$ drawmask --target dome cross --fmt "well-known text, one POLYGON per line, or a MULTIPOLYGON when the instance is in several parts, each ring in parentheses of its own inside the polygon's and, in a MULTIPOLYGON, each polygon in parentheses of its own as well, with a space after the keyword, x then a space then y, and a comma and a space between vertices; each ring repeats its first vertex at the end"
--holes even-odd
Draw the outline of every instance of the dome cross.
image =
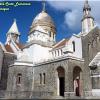
POLYGON ((42 0, 43 9, 41 10, 45 12, 46 11, 45 6, 45 0, 42 0))

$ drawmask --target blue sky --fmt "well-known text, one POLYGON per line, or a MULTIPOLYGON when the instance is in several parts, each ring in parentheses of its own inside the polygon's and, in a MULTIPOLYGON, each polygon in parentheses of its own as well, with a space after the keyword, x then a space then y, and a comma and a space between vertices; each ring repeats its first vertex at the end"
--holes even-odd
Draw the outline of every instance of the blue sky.
MULTIPOLYGON (((83 1, 58 1, 54 0, 56 1, 47 1, 46 4, 46 9, 48 13, 52 18, 56 26, 57 31, 56 38, 57 41, 61 40, 63 38, 68 38, 74 33, 78 34, 81 30, 81 23, 82 13, 83 1)), ((13 22, 13 19, 16 18, 18 27, 21 34, 20 38, 21 42, 25 43, 27 40, 28 33, 33 20, 36 16, 37 14, 41 12, 42 8, 42 2, 40 1, 30 1, 31 5, 32 6, 26 6, 10 7, 10 10, 8 11, 0 11, 0 41, 4 43, 5 43, 6 39, 6 34, 13 22)), ((99 16, 98 13, 94 12, 97 10, 97 6, 99 9, 100 2, 98 2, 96 6, 95 6, 93 2, 90 2, 90 3, 94 8, 92 12, 92 13, 96 19, 98 23, 97 24, 99 25, 100 18, 95 16, 99 16)), ((11 1, 9 2, 13 2, 15 1, 11 1)))

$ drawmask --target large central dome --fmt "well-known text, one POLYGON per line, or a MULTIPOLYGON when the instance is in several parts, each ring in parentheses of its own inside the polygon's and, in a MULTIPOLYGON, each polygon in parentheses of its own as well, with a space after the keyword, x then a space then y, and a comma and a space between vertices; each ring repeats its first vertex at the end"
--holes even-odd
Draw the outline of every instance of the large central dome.
POLYGON ((31 33, 35 30, 36 30, 37 25, 38 26, 41 26, 44 30, 49 31, 53 31, 55 34, 55 27, 54 23, 52 19, 49 15, 47 15, 49 14, 44 11, 43 11, 37 15, 33 21, 31 26, 30 33, 31 33))

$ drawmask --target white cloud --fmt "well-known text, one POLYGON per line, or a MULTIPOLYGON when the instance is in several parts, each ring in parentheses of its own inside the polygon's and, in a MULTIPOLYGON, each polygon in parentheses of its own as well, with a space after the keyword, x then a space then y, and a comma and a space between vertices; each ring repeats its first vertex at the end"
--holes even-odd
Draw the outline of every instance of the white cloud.
MULTIPOLYGON (((81 24, 82 14, 83 14, 82 9, 84 4, 84 0, 78 1, 80 0, 68 0, 60 1, 54 0, 56 1, 47 1, 51 6, 57 10, 65 11, 66 12, 64 16, 64 20, 65 18, 64 22, 71 30, 75 30, 76 28, 76 30, 80 28, 81 24), (72 10, 68 12, 68 9, 72 10)), ((92 15, 95 19, 95 20, 98 24, 96 25, 100 25, 100 12, 99 14, 100 10, 99 12, 100 6, 100 1, 98 0, 97 1, 93 0, 89 0, 89 3, 92 9, 91 13, 92 15)))
POLYGON ((79 2, 83 2, 81 0, 77 1, 79 0, 61 0, 63 1, 59 0, 61 1, 57 0, 53 0, 55 1, 49 0, 47 1, 48 3, 49 4, 54 8, 57 10, 65 10, 66 11, 68 9, 74 9, 81 8, 79 7, 83 5, 83 4, 79 2))
POLYGON ((80 25, 80 20, 81 22, 80 17, 78 10, 72 10, 72 11, 65 14, 65 22, 64 23, 68 25, 70 29, 71 27, 72 30, 76 30, 77 26, 79 27, 80 25), (76 26, 76 24, 77 24, 77 25, 76 26))

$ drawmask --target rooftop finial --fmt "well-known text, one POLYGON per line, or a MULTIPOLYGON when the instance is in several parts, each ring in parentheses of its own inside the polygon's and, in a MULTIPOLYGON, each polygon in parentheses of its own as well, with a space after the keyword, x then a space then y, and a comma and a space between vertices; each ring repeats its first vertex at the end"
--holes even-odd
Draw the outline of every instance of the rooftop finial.
POLYGON ((84 7, 83 6, 83 11, 86 10, 92 11, 91 10, 91 8, 88 2, 88 0, 85 0, 84 7))
POLYGON ((88 0, 86 0, 85 3, 88 4, 88 0))
POLYGON ((45 12, 45 0, 42 0, 43 9, 41 10, 45 12))
POLYGON ((14 17, 14 22, 16 22, 16 19, 14 17))

